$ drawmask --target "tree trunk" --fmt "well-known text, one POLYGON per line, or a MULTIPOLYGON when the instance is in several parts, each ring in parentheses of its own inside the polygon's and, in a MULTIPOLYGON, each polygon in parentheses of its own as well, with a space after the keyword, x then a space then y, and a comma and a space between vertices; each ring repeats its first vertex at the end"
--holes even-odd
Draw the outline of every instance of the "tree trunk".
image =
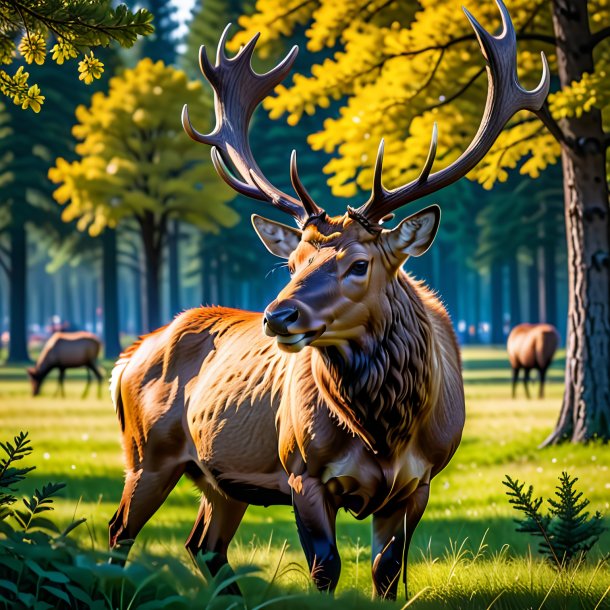
POLYGON ((539 320, 539 304, 538 281, 537 249, 533 248, 532 251, 532 262, 528 269, 529 316, 528 323, 537 323, 539 320))
MULTIPOLYGON (((565 389, 562 407, 556 428, 543 444, 547 445, 564 441, 583 442, 596 437, 610 441, 610 227, 607 183, 605 169, 605 147, 601 113, 595 109, 581 116, 565 119, 562 127, 567 140, 562 143, 562 162, 564 178, 568 265, 569 299, 565 389)), ((559 2, 555 0, 553 4, 553 17, 555 32, 558 42, 557 51, 560 82, 563 87, 580 78, 584 72, 593 72, 594 68, 586 2, 559 2)))
POLYGON ((147 331, 151 332, 161 326, 160 293, 162 241, 161 235, 163 230, 155 226, 154 216, 151 214, 147 214, 142 224, 142 238, 144 250, 146 289, 147 331))
POLYGON ((169 292, 169 303, 170 317, 173 317, 181 311, 180 286, 179 253, 180 224, 178 220, 172 220, 171 225, 168 242, 168 270, 169 292))
POLYGON ((107 227, 102 236, 103 254, 102 289, 103 299, 104 356, 108 359, 116 359, 121 351, 119 336, 119 317, 118 284, 117 254, 116 245, 116 231, 107 227))
POLYGON ((504 309, 503 300, 503 268, 501 264, 496 262, 492 264, 491 271, 491 342, 494 344, 504 344, 504 333, 503 328, 504 318, 503 313, 504 309))
POLYGON ((521 303, 519 285, 519 268, 516 253, 510 258, 509 265, 510 304, 510 321, 511 327, 513 327, 521 322, 521 303))
POLYGON ((547 222, 545 228, 544 255, 544 275, 546 306, 546 321, 553 325, 557 326, 557 296, 556 257, 556 247, 553 233, 555 229, 547 222))
POLYGON ((27 237, 24 223, 14 212, 10 225, 10 271, 9 331, 10 335, 9 349, 7 362, 12 363, 26 362, 30 360, 27 349, 27 300, 26 296, 27 268, 27 237))

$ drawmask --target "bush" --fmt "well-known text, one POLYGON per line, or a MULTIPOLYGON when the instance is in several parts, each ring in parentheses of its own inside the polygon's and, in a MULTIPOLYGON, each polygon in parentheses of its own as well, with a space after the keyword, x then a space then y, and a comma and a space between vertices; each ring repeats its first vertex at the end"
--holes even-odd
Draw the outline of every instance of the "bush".
POLYGON ((588 499, 581 499, 583 494, 573 488, 578 478, 571 478, 566 472, 562 472, 555 494, 558 499, 548 498, 549 509, 548 514, 541 514, 540 509, 543 498, 533 498, 533 488, 530 484, 527 492, 523 491, 525 484, 506 475, 503 483, 508 489, 507 493, 514 508, 524 514, 524 519, 515 519, 519 526, 516 531, 529 533, 542 538, 538 551, 560 570, 567 566, 577 557, 583 558, 595 544, 605 529, 601 514, 597 512, 589 518, 589 512, 582 512, 590 504, 588 499))

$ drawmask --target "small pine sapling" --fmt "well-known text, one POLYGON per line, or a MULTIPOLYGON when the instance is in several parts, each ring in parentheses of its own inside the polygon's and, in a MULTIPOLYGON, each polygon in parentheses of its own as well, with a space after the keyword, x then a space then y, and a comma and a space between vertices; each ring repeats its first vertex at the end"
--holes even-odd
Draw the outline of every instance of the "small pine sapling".
POLYGON ((583 494, 574 489, 577 478, 571 478, 566 472, 562 472, 555 494, 558 499, 548 498, 549 509, 548 514, 541 514, 542 498, 534 498, 531 484, 525 492, 524 484, 506 474, 503 483, 508 489, 509 503, 525 516, 521 519, 515 519, 518 532, 525 532, 542 538, 538 551, 544 556, 560 571, 578 557, 584 557, 597 541, 605 528, 599 511, 590 517, 588 512, 582 512, 590 504, 588 499, 581 499, 583 494))

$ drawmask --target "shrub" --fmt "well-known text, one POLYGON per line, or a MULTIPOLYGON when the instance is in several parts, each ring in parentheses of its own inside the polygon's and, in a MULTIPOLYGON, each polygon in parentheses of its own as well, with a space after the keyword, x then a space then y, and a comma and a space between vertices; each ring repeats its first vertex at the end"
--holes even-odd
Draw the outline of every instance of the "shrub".
POLYGON ((584 557, 595 544, 604 530, 601 513, 597 512, 589 518, 589 512, 582 512, 590 504, 588 499, 581 499, 584 495, 573 488, 578 478, 571 478, 566 472, 562 472, 555 494, 557 499, 550 498, 547 500, 549 507, 548 514, 542 514, 540 510, 542 498, 533 498, 533 487, 530 485, 527 491, 523 491, 525 484, 506 475, 503 483, 508 489, 509 502, 525 516, 521 519, 514 519, 518 525, 517 531, 529 533, 542 538, 538 551, 560 570, 567 566, 577 557, 584 557))

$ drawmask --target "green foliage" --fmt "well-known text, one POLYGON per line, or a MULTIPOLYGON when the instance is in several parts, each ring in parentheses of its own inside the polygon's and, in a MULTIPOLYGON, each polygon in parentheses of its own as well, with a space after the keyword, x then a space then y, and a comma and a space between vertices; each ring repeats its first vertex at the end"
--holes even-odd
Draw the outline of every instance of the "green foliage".
POLYGON ((127 568, 107 563, 112 554, 82 548, 68 536, 85 519, 73 520, 62 532, 52 520, 41 515, 53 510, 53 496, 65 487, 64 483, 46 484, 29 498, 23 498, 23 509, 14 509, 14 485, 22 481, 34 467, 18 468, 12 464, 30 455, 32 449, 26 433, 21 432, 12 442, 0 443, 6 457, 0 459, 0 603, 13 609, 32 608, 43 610, 54 608, 58 610, 73 609, 93 610, 138 608, 142 610, 169 608, 188 610, 194 606, 212 609, 229 607, 244 608, 251 605, 239 597, 222 595, 227 587, 238 582, 247 588, 261 608, 274 602, 264 598, 271 590, 269 585, 254 577, 255 567, 241 567, 234 572, 227 567, 212 578, 205 566, 206 556, 197 558, 198 573, 194 573, 177 560, 171 559, 131 562, 127 568))
POLYGON ((539 546, 539 551, 560 570, 567 566, 577 557, 584 557, 597 541, 605 529, 601 515, 598 511, 591 517, 583 510, 590 504, 588 499, 581 500, 583 494, 574 489, 577 478, 571 478, 566 472, 562 472, 555 494, 558 499, 549 498, 547 501, 550 507, 547 515, 541 513, 542 498, 533 498, 533 485, 524 491, 525 484, 513 479, 507 474, 503 483, 508 489, 509 503, 518 511, 524 514, 524 518, 515 520, 519 525, 516 531, 528 533, 543 538, 539 546))
MULTIPOLYGON (((74 58, 83 57, 79 64, 79 79, 88 84, 99 78, 103 72, 104 64, 93 55, 92 48, 108 46, 113 40, 123 47, 131 47, 139 36, 150 34, 153 30, 151 23, 152 15, 144 8, 132 13, 123 3, 114 9, 109 1, 93 2, 86 0, 20 0, 14 1, 0 0, 0 64, 11 64, 17 50, 27 64, 44 64, 47 56, 47 43, 55 43, 50 52, 54 61, 59 65, 74 58)), ((31 108, 37 113, 45 99, 37 84, 28 83, 29 75, 21 64, 12 75, 0 69, 0 91, 24 109, 31 108)))
POLYGON ((14 445, 9 442, 4 443, 0 443, 0 447, 7 456, 0 459, 0 519, 5 518, 10 511, 7 507, 17 501, 17 498, 11 493, 15 491, 13 486, 23 480, 28 472, 34 469, 34 467, 19 468, 14 466, 14 462, 18 461, 29 455, 32 450, 29 439, 27 439, 27 433, 21 432, 19 435, 15 436, 13 441, 14 445))

